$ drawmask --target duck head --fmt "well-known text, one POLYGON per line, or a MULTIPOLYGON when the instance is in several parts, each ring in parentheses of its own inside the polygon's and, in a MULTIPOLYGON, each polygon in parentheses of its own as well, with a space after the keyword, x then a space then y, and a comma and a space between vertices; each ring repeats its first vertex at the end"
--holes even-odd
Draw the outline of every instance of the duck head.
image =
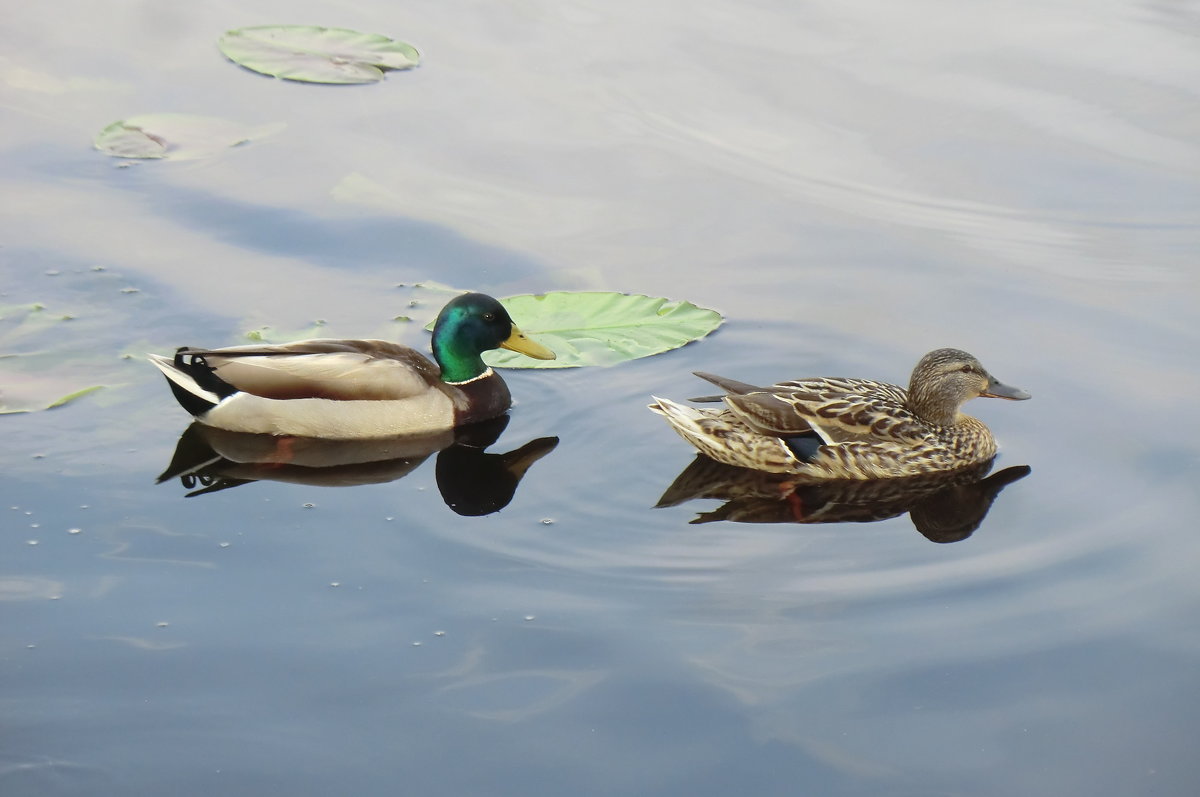
POLYGON ((937 425, 952 425, 958 421, 960 408, 966 402, 977 397, 992 397, 1013 400, 1025 400, 1031 397, 1029 393, 1002 383, 990 374, 975 357, 962 350, 943 348, 928 353, 919 361, 912 374, 909 387, 909 409, 922 419, 937 425))
POLYGON ((432 347, 434 358, 442 370, 442 380, 451 383, 467 381, 483 374, 487 368, 481 357, 482 352, 499 348, 509 349, 537 359, 550 360, 556 357, 552 351, 527 337, 517 328, 506 309, 495 298, 479 293, 467 293, 450 301, 439 314, 433 330, 432 347))

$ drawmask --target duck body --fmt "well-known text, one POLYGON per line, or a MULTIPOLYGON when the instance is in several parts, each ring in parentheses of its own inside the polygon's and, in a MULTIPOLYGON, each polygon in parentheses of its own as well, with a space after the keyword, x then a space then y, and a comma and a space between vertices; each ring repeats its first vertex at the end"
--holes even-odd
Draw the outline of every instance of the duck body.
POLYGON ((256 345, 211 349, 181 348, 171 357, 148 355, 166 377, 176 400, 202 424, 235 432, 340 439, 355 439, 427 434, 493 418, 504 413, 511 405, 511 395, 503 379, 480 359, 482 351, 504 347, 541 359, 553 359, 554 353, 524 336, 498 301, 482 294, 465 294, 454 299, 440 312, 433 334, 434 363, 412 348, 387 341, 316 339, 277 345, 256 345))
POLYGON ((940 349, 926 355, 915 368, 908 389, 878 381, 847 378, 807 378, 760 387, 709 374, 696 374, 726 390, 721 409, 700 409, 657 397, 649 408, 665 417, 676 431, 702 453, 721 463, 775 473, 793 474, 811 480, 861 480, 904 477, 968 467, 990 460, 996 453, 995 439, 983 422, 961 413, 960 406, 969 399, 983 396, 1022 400, 1029 394, 998 382, 973 356, 956 349, 940 349))

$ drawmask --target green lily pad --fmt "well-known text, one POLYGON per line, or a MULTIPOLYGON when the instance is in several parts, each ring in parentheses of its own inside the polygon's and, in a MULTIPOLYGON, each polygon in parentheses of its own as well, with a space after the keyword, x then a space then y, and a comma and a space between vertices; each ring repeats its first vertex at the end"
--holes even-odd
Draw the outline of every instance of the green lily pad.
POLYGON ((614 292, 553 292, 539 295, 525 294, 500 299, 522 332, 555 352, 556 360, 536 360, 508 350, 484 352, 484 360, 490 365, 509 368, 558 368, 609 365, 665 352, 702 338, 718 328, 724 320, 720 313, 683 301, 614 292))
POLYGON ((142 114, 112 123, 97 134, 93 146, 109 155, 121 158, 186 160, 211 156, 227 148, 239 145, 274 134, 286 126, 282 124, 250 126, 219 118, 175 113, 142 114))
POLYGON ((346 29, 296 25, 271 25, 250 27, 228 31, 218 42, 219 49, 226 58, 251 71, 288 80, 327 84, 359 84, 383 80, 385 70, 402 70, 418 66, 421 55, 412 45, 377 34, 368 34, 346 29))
POLYGON ((96 391, 103 389, 104 385, 95 385, 75 391, 56 400, 47 405, 46 409, 55 409, 66 405, 96 391))

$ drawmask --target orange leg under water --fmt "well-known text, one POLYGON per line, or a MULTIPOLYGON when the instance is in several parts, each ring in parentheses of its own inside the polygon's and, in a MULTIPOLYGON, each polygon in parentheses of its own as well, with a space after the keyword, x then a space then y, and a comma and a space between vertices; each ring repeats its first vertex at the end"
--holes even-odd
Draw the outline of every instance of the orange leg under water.
POLYGON ((282 466, 291 462, 294 458, 295 454, 294 449, 296 438, 292 437, 278 437, 275 442, 275 450, 271 465, 276 466, 282 466))
POLYGON ((791 509, 792 515, 796 522, 804 522, 806 514, 802 499, 798 495, 793 492, 786 497, 786 501, 791 509))
POLYGON ((806 512, 801 497, 795 493, 797 482, 788 480, 781 482, 777 485, 781 495, 781 499, 787 502, 793 517, 796 522, 803 522, 806 516, 806 512))

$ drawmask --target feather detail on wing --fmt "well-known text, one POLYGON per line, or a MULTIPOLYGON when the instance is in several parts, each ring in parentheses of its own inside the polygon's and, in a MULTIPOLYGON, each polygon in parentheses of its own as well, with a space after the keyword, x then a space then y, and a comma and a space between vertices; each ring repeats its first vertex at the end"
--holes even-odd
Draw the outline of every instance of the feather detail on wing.
POLYGON ((905 407, 907 392, 895 386, 868 380, 830 378, 779 383, 762 392, 725 398, 727 405, 750 427, 766 434, 789 436, 815 431, 828 443, 837 444, 861 440, 893 439, 899 441, 924 439, 928 432, 905 407))
POLYGON ((312 340, 274 346, 249 346, 210 350, 188 350, 183 352, 183 358, 202 358, 220 379, 240 391, 271 399, 322 398, 336 400, 400 400, 417 396, 431 389, 438 390, 440 384, 438 367, 418 352, 408 347, 380 340, 312 340))

